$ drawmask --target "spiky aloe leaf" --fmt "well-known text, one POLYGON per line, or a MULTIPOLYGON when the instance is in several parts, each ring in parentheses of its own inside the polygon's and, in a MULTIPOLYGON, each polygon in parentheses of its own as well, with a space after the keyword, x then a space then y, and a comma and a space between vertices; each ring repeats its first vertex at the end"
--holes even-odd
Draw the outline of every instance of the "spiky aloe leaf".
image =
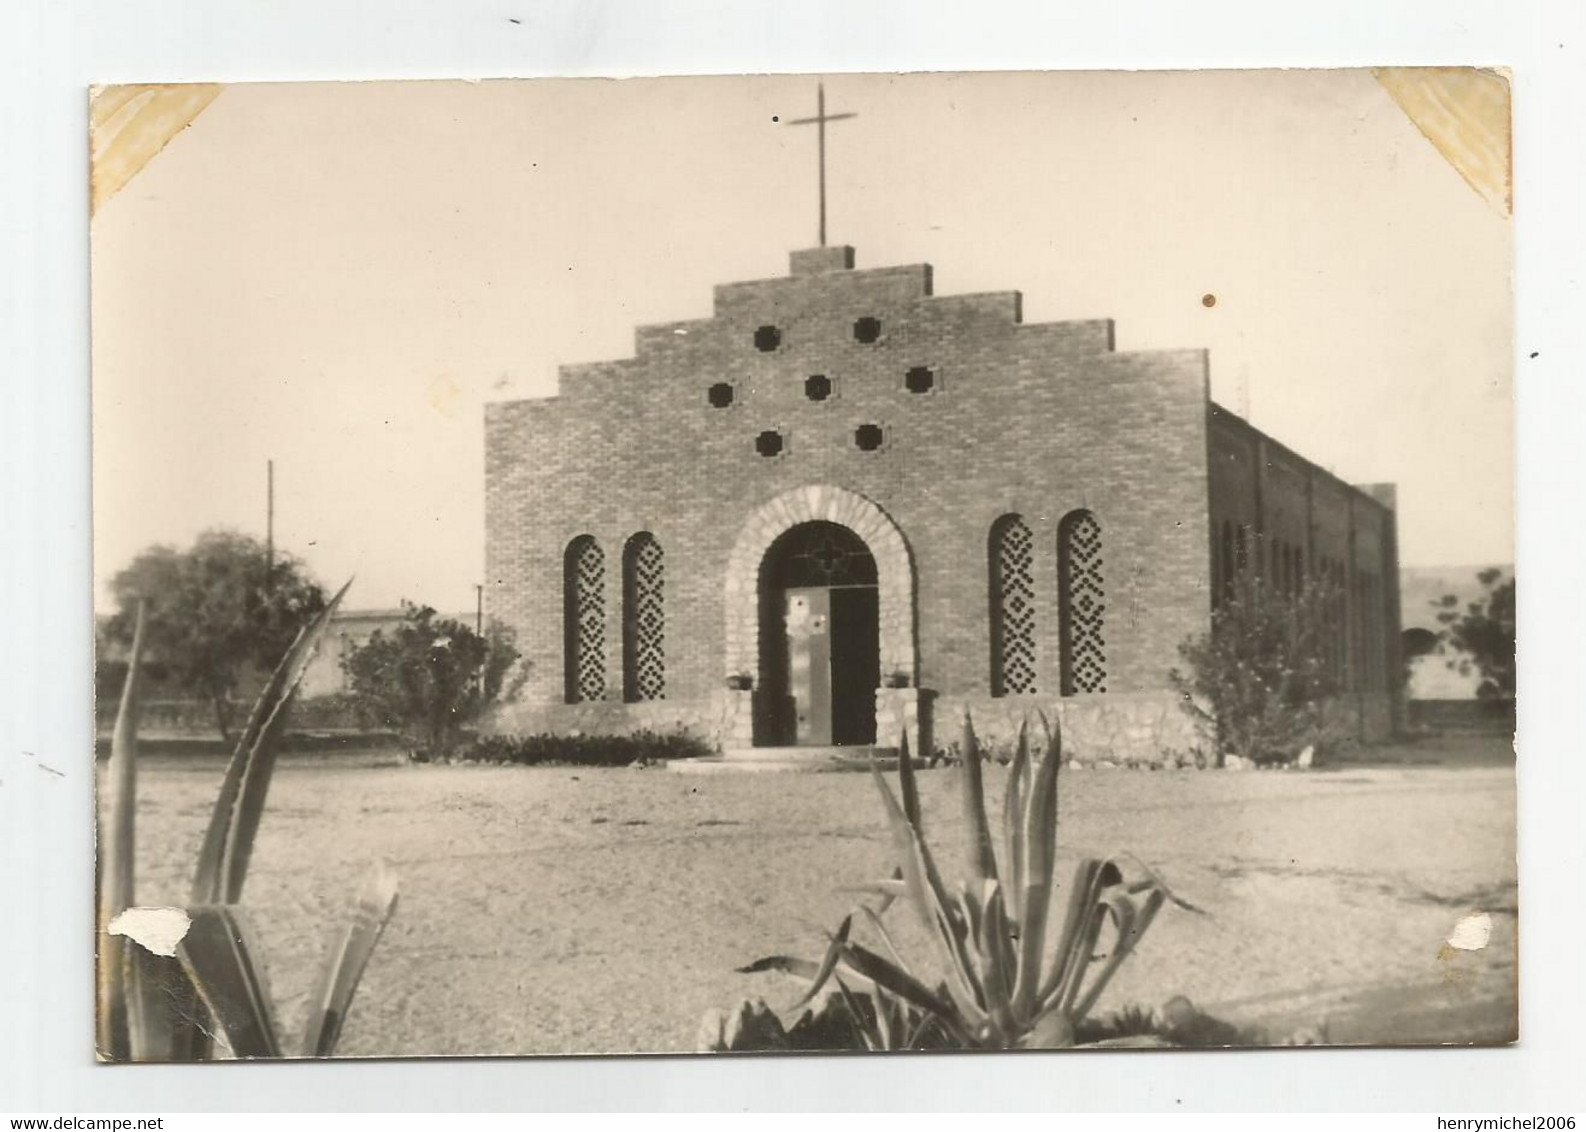
POLYGON ((1058 777, 1062 756, 1060 727, 1053 729, 1043 713, 1041 717, 1046 748, 1034 772, 1025 806, 1023 837, 1024 858, 1019 973, 1013 997, 1016 1012, 1023 1017, 1030 1017, 1039 998, 1048 927, 1047 923, 1054 884, 1058 811, 1058 777))
MULTIPOLYGON (((844 947, 839 966, 871 985, 885 990, 940 1019, 943 1025, 955 1034, 968 1032, 952 1001, 933 991, 911 973, 851 940, 844 947)), ((787 956, 770 956, 736 969, 741 975, 776 971, 812 981, 820 969, 820 964, 806 958, 787 956)))
POLYGON ((735 968, 737 974, 755 974, 775 971, 807 979, 813 979, 820 966, 817 962, 799 957, 776 955, 761 958, 741 967, 735 968))
POLYGON ((969 880, 976 888, 998 877, 992 837, 985 809, 983 775, 978 740, 975 734, 970 712, 965 709, 962 723, 962 803, 968 840, 966 860, 969 880))
POLYGON ((955 1008, 954 1003, 931 990, 915 977, 858 943, 850 942, 844 950, 843 963, 861 977, 938 1018, 944 1027, 967 1042, 973 1043, 974 1032, 984 1025, 983 1015, 978 1019, 967 1017, 955 1008))
POLYGON ((1014 759, 1010 768, 1004 799, 1003 820, 1004 845, 1003 876, 1010 917, 1021 925, 1025 917, 1023 906, 1026 865, 1024 843, 1024 809, 1030 773, 1028 734, 1028 719, 1020 723, 1014 759))
POLYGON ((255 963, 256 948, 250 944, 251 931, 237 909, 219 904, 190 907, 191 926, 177 949, 177 957, 194 986, 208 1018, 220 1029, 235 1056, 244 1058, 281 1056, 269 994, 262 967, 255 963))
POLYGON ((904 814, 912 826, 918 831, 923 831, 921 807, 918 790, 918 784, 911 754, 907 729, 900 732, 899 759, 899 776, 900 792, 904 814))
POLYGON ((101 874, 99 913, 102 927, 134 902, 137 733, 140 705, 140 689, 146 616, 144 602, 137 605, 133 642, 115 724, 105 780, 107 800, 103 834, 99 845, 101 874))
POLYGON ((1076 1018, 1074 1010, 1089 967, 1097 958, 1097 946, 1109 912, 1116 913, 1112 905, 1113 894, 1106 891, 1122 884, 1122 874, 1113 861, 1103 861, 1093 881, 1083 920, 1073 942, 1068 975, 1053 1004, 1072 1019, 1076 1018))
POLYGON ((837 932, 832 934, 827 950, 813 976, 805 993, 791 1008, 795 1010, 803 1007, 818 995, 835 970, 844 952, 852 924, 852 913, 841 922, 837 932))
POLYGON ((984 884, 984 894, 977 945, 981 960, 986 1011, 1004 1046, 1014 1040, 1020 1028, 1014 1017, 1012 992, 1015 979, 1014 958, 1000 884, 988 879, 984 884))
POLYGON ((257 701, 236 746, 221 787, 200 854, 191 897, 194 904, 235 904, 240 898, 274 768, 279 740, 285 728, 290 704, 332 616, 350 586, 350 579, 299 633, 257 701))
POLYGON ((1181 909, 1200 915, 1210 915, 1207 911, 1178 896, 1168 885, 1159 873, 1133 853, 1123 854, 1145 874, 1145 881, 1137 884, 1131 888, 1132 892, 1154 889, 1160 892, 1166 900, 1181 909))
POLYGON ((130 996, 131 943, 124 937, 108 935, 107 927, 115 916, 132 905, 134 899, 137 731, 140 702, 141 661, 145 631, 145 605, 138 602, 133 641, 112 739, 111 752, 105 777, 104 820, 98 846, 100 872, 98 915, 96 1043, 100 1057, 107 1060, 125 1060, 133 1056, 128 1013, 130 996))
POLYGON ((372 870, 356 900, 352 921, 333 944, 322 965, 318 986, 312 1000, 301 1051, 305 1056, 328 1057, 333 1054, 353 997, 375 947, 395 908, 397 900, 396 876, 380 864, 372 870))
POLYGON ((182 1042, 186 1031, 180 1023, 195 1014, 197 997, 188 977, 176 958, 156 954, 130 940, 124 940, 129 979, 128 1016, 132 1060, 136 1062, 167 1062, 192 1060, 194 1056, 190 1046, 182 1042))
POLYGON ((1165 900, 1163 892, 1152 889, 1138 910, 1129 894, 1117 893, 1109 897, 1109 905, 1114 907, 1114 920, 1118 936, 1112 952, 1090 986, 1076 1004, 1074 1016, 1078 1020, 1087 1016, 1121 965, 1131 954, 1165 900))
POLYGON ((1094 905, 1096 880, 1104 862, 1095 858, 1086 858, 1077 863, 1070 887, 1069 899, 1063 924, 1059 934, 1051 966, 1040 986, 1038 997, 1040 1012, 1058 998, 1073 968, 1076 958, 1076 943, 1085 927, 1085 919, 1094 905))
POLYGON ((906 818, 880 773, 873 768, 874 777, 882 796, 897 851, 903 859, 904 877, 910 897, 928 933, 935 943, 949 973, 948 986, 954 1000, 966 1017, 974 1018, 978 1026, 984 1022, 981 991, 968 950, 968 928, 961 911, 945 890, 927 847, 906 818))
POLYGON ((1115 888, 1101 893, 1092 922, 1093 930, 1090 961, 1073 982, 1064 1005, 1076 1023, 1099 995, 1127 953, 1124 942, 1133 932, 1136 915, 1135 905, 1127 893, 1115 888), (1102 935, 1111 920, 1117 934, 1109 951, 1099 951, 1102 935))
MULTIPOLYGON (((918 832, 922 827, 922 815, 907 729, 900 731, 899 754, 899 777, 903 811, 908 821, 918 832)), ((875 910, 885 913, 895 901, 903 895, 903 888, 894 891, 886 890, 880 892, 881 898, 875 910)), ((891 880, 901 882, 903 874, 902 868, 895 868, 891 880)))
POLYGON ((864 1042, 867 1051, 872 1052, 889 1048, 890 1034, 886 1023, 885 1012, 881 1007, 879 996, 872 998, 876 1005, 874 1021, 869 1018, 845 983, 840 977, 833 979, 855 1028, 864 1042))
POLYGON ((866 916, 872 928, 889 954, 894 965, 907 974, 914 976, 910 966, 903 958, 892 937, 881 918, 875 911, 866 906, 861 905, 860 909, 866 916))

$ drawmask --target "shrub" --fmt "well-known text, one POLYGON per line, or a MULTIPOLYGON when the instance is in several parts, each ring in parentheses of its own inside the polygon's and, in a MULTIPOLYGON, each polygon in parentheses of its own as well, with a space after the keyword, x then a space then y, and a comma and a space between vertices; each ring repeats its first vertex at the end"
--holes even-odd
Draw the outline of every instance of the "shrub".
POLYGON ((511 681, 508 677, 519 657, 509 628, 493 622, 482 637, 462 622, 438 617, 430 607, 408 605, 404 622, 389 634, 377 630, 366 643, 343 657, 341 663, 366 725, 396 731, 415 758, 428 759, 450 755, 464 742, 464 730, 492 705, 513 698, 526 674, 520 667, 511 681))
POLYGON ((1501 569, 1492 568, 1481 571, 1476 577, 1483 588, 1482 598, 1468 603, 1463 613, 1458 610, 1458 598, 1447 594, 1434 603, 1439 623, 1444 626, 1439 636, 1454 650, 1455 656, 1446 661, 1448 668, 1468 676, 1474 666, 1482 678, 1476 693, 1483 701, 1513 701, 1516 689, 1516 587, 1514 577, 1505 578, 1501 569))
POLYGON ((157 662, 176 693, 199 696, 209 704, 222 739, 231 742, 235 695, 253 673, 266 673, 289 648, 302 625, 325 607, 325 596, 298 559, 271 549, 253 537, 224 529, 201 532, 190 549, 180 552, 168 546, 151 546, 113 578, 111 586, 119 611, 104 624, 105 644, 131 645, 136 610, 145 609, 145 660, 157 662))
POLYGON ((714 752, 703 740, 685 731, 661 732, 643 730, 624 735, 563 735, 547 734, 482 736, 476 739, 457 756, 459 761, 497 764, 593 766, 620 767, 635 763, 708 756, 714 752))
POLYGON ((1248 570, 1212 615, 1211 631, 1183 643, 1179 650, 1191 673, 1174 668, 1169 674, 1184 707, 1223 757, 1234 756, 1259 764, 1289 762, 1304 746, 1325 740, 1324 706, 1338 689, 1328 650, 1338 645, 1340 599, 1337 587, 1320 579, 1307 579, 1295 590, 1286 592, 1248 570))
MULTIPOLYGON (((965 881, 953 888, 945 884, 922 832, 920 803, 905 735, 899 758, 900 802, 878 771, 874 772, 901 864, 891 879, 861 887, 881 898, 879 908, 862 903, 841 922, 820 962, 785 956, 770 956, 741 969, 744 973, 779 970, 807 979, 808 989, 793 1009, 801 1010, 832 985, 857 1047, 871 1049, 948 1048, 973 1049, 1050 1048, 1076 1045, 1088 1032, 1086 1023, 1105 988, 1169 899, 1185 908, 1148 868, 1131 881, 1117 861, 1087 858, 1077 865, 1060 926, 1054 912, 1058 779, 1062 758, 1060 735, 1048 728, 1044 754, 1032 758, 1023 727, 1005 788, 1000 859, 984 799, 982 759, 971 722, 965 715, 959 772, 968 840, 965 881), (939 975, 933 980, 904 959, 881 915, 897 899, 911 905, 932 944, 939 975), (875 938, 879 951, 856 941, 853 931, 857 915, 875 938)), ((699 1043, 709 1049, 775 1048, 778 1027, 763 1007, 750 1004, 730 1015, 707 1014, 699 1043)), ((821 1011, 834 1009, 830 995, 821 1011)))

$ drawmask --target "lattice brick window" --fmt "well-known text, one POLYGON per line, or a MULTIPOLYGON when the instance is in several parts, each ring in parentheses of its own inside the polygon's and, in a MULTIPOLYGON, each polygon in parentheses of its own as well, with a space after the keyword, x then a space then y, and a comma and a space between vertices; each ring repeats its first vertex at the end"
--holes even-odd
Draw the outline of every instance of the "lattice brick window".
POLYGON ((1062 662, 1061 694, 1100 693, 1106 692, 1106 671, 1104 625, 1105 603, 1101 526, 1090 511, 1077 511, 1067 515, 1060 525, 1058 537, 1059 595, 1062 662))
POLYGON ((568 703, 598 701, 605 696, 605 660, 604 639, 605 617, 604 592, 605 575, 604 554, 592 536, 579 536, 568 545, 564 560, 564 631, 565 696, 568 703))
POLYGON ((1033 570, 1034 540, 1030 529, 1017 514, 1000 518, 992 529, 990 543, 991 593, 992 692, 998 696, 1036 692, 1036 621, 1033 570))
POLYGON ((630 702, 665 699, 664 609, 664 559, 661 546, 652 534, 641 532, 628 541, 624 556, 624 698, 630 702))

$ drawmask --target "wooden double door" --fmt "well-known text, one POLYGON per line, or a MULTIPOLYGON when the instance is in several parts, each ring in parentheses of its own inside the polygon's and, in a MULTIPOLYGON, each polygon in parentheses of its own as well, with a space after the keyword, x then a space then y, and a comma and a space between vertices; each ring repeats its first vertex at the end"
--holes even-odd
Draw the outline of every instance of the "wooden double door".
POLYGON ((769 547, 760 571, 760 684, 756 695, 755 743, 762 746, 866 745, 875 742, 875 695, 880 679, 878 576, 875 561, 861 538, 850 529, 832 522, 812 521, 790 528, 769 547))

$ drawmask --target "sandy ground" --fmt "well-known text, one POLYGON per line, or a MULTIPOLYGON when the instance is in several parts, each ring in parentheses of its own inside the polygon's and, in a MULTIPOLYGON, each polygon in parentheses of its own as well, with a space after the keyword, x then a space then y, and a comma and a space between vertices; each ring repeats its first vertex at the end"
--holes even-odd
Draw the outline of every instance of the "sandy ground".
MULTIPOLYGON (((370 861, 383 858, 401 877, 401 900, 348 1019, 340 1052, 351 1055, 495 1054, 690 1050, 701 1013, 749 996, 787 1007, 800 988, 787 977, 735 975, 733 968, 770 953, 817 955, 853 899, 835 888, 886 875, 893 864, 875 788, 866 775, 681 776, 662 771, 405 766, 387 755, 291 756, 278 769, 243 901, 259 931, 284 1028, 300 1028, 314 971, 370 861)), ((1103 1000, 1103 1008, 1182 995, 1232 1020, 1289 1026, 1329 1018, 1334 1042, 1504 1041, 1516 1012, 1514 776, 1492 740, 1453 739, 1378 764, 1314 772, 1065 771, 1062 783, 1061 875, 1082 855, 1137 853, 1210 916, 1166 910, 1103 1000), (1457 920, 1477 909, 1493 917, 1489 946, 1473 953, 1444 946, 1457 920)), ((144 758, 138 821, 139 904, 181 903, 223 764, 214 756, 144 758)), ((950 876, 958 876, 962 845, 956 770, 921 773, 927 831, 950 876)), ((929 961, 906 908, 891 912, 906 953, 929 961)), ((992 769, 987 795, 995 799, 1003 771, 992 769)))

